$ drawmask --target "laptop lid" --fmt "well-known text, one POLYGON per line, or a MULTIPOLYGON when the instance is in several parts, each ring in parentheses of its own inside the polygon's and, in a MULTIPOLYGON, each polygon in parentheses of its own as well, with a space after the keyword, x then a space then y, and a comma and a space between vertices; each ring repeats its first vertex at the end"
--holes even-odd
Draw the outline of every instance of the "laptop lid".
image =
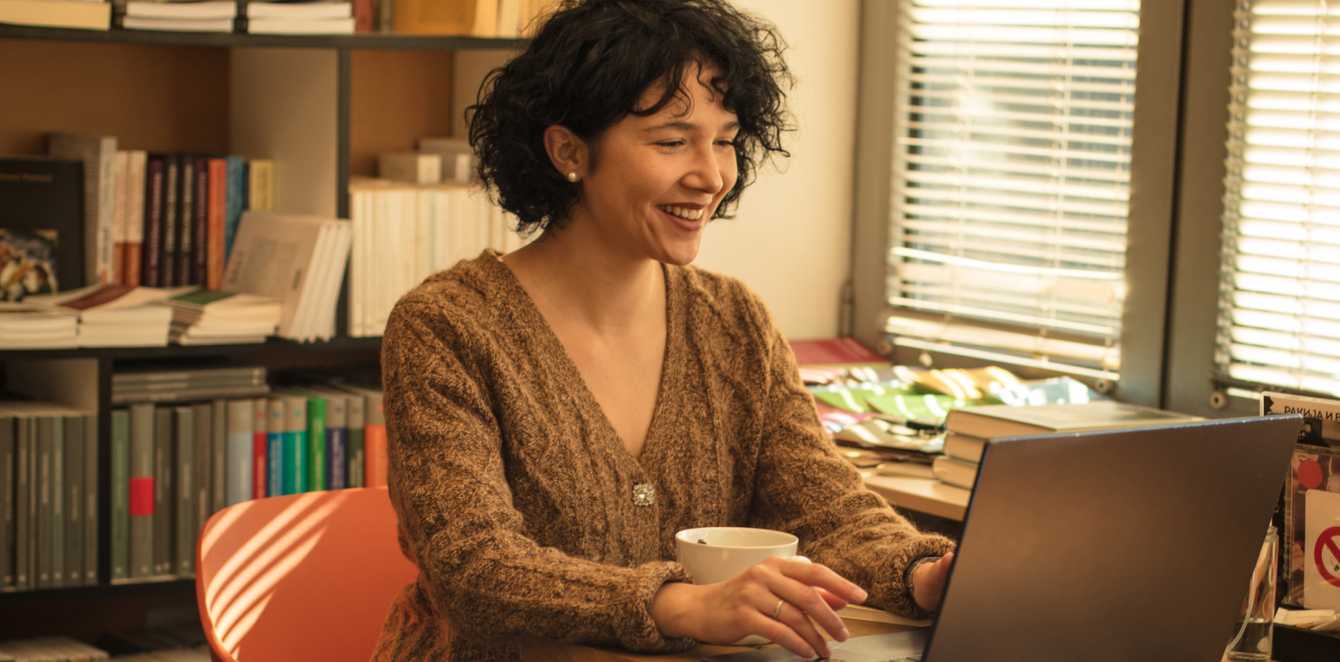
POLYGON ((1282 487, 1302 419, 1296 415, 1219 420, 1146 428, 1001 439, 988 444, 965 518, 964 532, 924 658, 927 662, 1077 660, 1090 662, 1144 660, 1218 660, 1234 631, 1254 561, 1282 487))

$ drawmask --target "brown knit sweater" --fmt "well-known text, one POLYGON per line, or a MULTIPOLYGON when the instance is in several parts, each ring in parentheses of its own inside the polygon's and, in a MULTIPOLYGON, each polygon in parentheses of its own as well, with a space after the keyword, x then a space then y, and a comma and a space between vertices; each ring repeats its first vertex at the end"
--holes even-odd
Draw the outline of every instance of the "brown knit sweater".
POLYGON ((666 267, 668 330, 659 397, 640 457, 628 453, 563 347, 508 267, 489 251, 425 281, 396 304, 384 333, 382 367, 390 450, 390 495, 399 519, 400 546, 421 572, 390 609, 374 660, 508 660, 518 658, 518 637, 613 645, 644 652, 684 650, 695 642, 663 637, 649 614, 650 602, 664 582, 687 581, 685 570, 673 560, 675 531, 702 526, 756 526, 790 531, 800 538, 800 552, 868 589, 868 604, 920 616, 902 579, 910 560, 951 550, 949 539, 919 533, 870 490, 822 432, 811 397, 800 382, 792 353, 756 296, 736 280, 692 268, 666 267), (653 498, 634 498, 639 483, 654 486, 653 498))

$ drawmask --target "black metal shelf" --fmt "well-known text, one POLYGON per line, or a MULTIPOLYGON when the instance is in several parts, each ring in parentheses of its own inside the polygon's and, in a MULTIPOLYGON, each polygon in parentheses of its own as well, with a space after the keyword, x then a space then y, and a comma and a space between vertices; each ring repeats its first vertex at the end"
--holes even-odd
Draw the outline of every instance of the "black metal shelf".
POLYGON ((231 345, 221 345, 138 347, 82 348, 11 350, 0 351, 0 363, 11 360, 85 359, 104 359, 114 361, 128 361, 240 355, 279 352, 290 352, 310 354, 351 351, 374 351, 380 348, 380 337, 340 337, 327 341, 303 343, 280 339, 271 339, 266 342, 231 345))
POLYGON ((281 35, 230 33, 198 33, 116 29, 94 30, 37 27, 0 24, 0 39, 23 39, 110 43, 213 47, 275 47, 290 48, 400 50, 484 50, 524 48, 528 40, 517 38, 500 38, 461 36, 430 36, 377 33, 362 33, 350 35, 281 35))

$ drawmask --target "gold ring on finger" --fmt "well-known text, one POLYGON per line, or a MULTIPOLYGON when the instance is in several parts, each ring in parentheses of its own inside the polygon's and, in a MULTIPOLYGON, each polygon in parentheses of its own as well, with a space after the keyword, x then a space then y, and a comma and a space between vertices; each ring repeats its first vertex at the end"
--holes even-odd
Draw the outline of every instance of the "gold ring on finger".
POLYGON ((785 603, 785 599, 780 599, 773 611, 772 618, 775 620, 780 620, 780 615, 785 603))

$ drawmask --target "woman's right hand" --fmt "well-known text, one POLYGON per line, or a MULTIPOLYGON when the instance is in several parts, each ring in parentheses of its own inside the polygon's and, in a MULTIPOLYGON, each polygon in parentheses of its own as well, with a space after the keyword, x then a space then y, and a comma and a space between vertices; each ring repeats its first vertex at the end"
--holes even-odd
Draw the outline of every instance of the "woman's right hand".
POLYGON ((844 642, 849 633, 835 612, 850 603, 862 603, 867 592, 827 567, 798 557, 792 560, 775 557, 751 567, 733 579, 713 584, 700 585, 673 583, 665 584, 652 600, 651 613, 662 633, 668 636, 687 636, 705 643, 730 644, 750 635, 762 636, 803 657, 829 656, 829 647, 815 624, 827 631, 832 638, 844 642))

